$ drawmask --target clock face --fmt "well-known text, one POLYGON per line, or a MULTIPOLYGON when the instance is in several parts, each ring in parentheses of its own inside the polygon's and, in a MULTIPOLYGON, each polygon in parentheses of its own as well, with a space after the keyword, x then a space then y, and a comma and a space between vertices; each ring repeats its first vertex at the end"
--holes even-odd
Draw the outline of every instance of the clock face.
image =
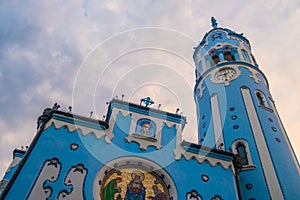
POLYGON ((227 82, 232 80, 236 78, 238 75, 237 71, 235 69, 228 67, 224 68, 223 68, 219 70, 215 73, 215 79, 218 81, 227 82))

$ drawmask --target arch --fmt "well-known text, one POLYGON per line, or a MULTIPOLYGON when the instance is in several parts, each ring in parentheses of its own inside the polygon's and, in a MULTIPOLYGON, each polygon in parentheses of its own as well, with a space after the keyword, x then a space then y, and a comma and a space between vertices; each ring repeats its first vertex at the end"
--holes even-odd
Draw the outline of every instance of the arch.
POLYGON ((231 52, 232 51, 225 51, 224 54, 224 60, 229 61, 235 61, 235 59, 231 52))
POLYGON ((233 52, 234 48, 231 46, 225 46, 223 47, 224 55, 224 60, 227 61, 235 61, 236 59, 234 55, 234 50, 233 52))
POLYGON ((251 61, 249 55, 246 50, 242 49, 242 51, 241 49, 242 55, 244 59, 244 61, 251 63, 251 61))
POLYGON ((220 61, 220 60, 219 56, 215 53, 216 54, 212 54, 211 59, 212 59, 210 65, 213 66, 219 63, 220 61))
POLYGON ((242 171, 243 170, 251 169, 255 168, 255 165, 253 165, 252 159, 250 151, 249 146, 246 140, 242 139, 236 139, 232 144, 232 149, 233 153, 238 155, 240 156, 243 167, 242 171))
POLYGON ((258 90, 255 90, 256 97, 258 102, 259 106, 266 108, 270 108, 269 104, 265 95, 262 91, 258 90))

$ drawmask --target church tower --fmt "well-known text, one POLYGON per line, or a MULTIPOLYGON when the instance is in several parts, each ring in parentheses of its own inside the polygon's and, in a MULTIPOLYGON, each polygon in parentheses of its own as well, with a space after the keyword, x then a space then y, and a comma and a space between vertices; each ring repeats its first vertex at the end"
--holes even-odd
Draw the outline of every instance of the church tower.
POLYGON ((300 199, 299 184, 300 186, 299 169, 299 165, 277 111, 272 97, 269 90, 269 85, 266 77, 259 67, 252 53, 249 41, 244 36, 226 28, 218 27, 216 20, 212 17, 212 25, 213 29, 206 33, 199 45, 196 47, 193 57, 196 68, 195 72, 196 76, 196 82, 194 90, 194 97, 197 107, 199 143, 202 145, 226 151, 231 152, 240 156, 242 166, 239 173, 238 182, 242 199, 253 199, 253 197, 258 197, 255 199, 300 199))

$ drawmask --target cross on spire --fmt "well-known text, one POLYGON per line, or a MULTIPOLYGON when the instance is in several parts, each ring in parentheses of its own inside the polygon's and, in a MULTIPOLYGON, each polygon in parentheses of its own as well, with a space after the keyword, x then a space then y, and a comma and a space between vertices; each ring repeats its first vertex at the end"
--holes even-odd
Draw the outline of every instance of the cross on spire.
POLYGON ((211 21, 212 25, 213 28, 217 28, 218 26, 217 20, 213 17, 211 17, 211 21))

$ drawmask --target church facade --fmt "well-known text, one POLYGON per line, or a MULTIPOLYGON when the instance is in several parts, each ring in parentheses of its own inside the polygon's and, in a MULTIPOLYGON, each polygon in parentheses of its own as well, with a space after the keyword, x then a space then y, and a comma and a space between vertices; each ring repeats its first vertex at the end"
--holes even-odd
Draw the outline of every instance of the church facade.
POLYGON ((76 115, 69 112, 60 111, 58 105, 45 109, 38 121, 38 131, 27 151, 15 150, 13 160, 1 182, 1 199, 84 199, 107 200, 225 200, 296 199, 300 199, 299 165, 271 96, 267 79, 255 61, 249 41, 242 35, 225 28, 218 27, 216 21, 212 18, 213 29, 206 33, 194 52, 196 82, 194 90, 194 97, 197 108, 199 143, 186 142, 182 137, 187 118, 177 113, 171 113, 151 108, 151 98, 143 98, 140 105, 116 99, 110 101, 105 121, 101 121, 76 115))

